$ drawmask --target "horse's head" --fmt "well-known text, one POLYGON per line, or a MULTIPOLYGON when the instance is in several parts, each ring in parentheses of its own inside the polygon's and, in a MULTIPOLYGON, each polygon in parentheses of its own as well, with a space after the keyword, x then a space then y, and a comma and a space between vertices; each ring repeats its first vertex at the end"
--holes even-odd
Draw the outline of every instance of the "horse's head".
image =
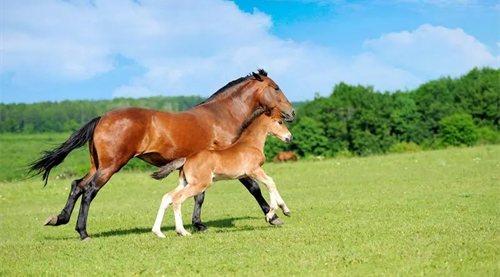
POLYGON ((262 115, 266 119, 268 127, 268 134, 273 136, 286 143, 290 143, 292 141, 293 137, 291 133, 288 129, 284 123, 280 112, 279 112, 275 110, 271 113, 272 114, 266 113, 266 115, 262 115))
POLYGON ((292 122, 295 118, 295 111, 292 105, 279 87, 272 79, 268 77, 266 72, 260 68, 257 73, 253 72, 252 76, 255 82, 258 87, 256 95, 257 100, 262 107, 273 110, 278 110, 282 118, 288 122, 292 122))

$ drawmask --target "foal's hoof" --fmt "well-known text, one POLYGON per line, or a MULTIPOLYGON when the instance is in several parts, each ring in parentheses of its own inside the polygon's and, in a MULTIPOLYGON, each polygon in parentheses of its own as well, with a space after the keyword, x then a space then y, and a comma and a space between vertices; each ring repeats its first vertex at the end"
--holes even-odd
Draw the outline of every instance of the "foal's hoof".
POLYGON ((44 225, 45 226, 56 226, 58 218, 58 216, 57 215, 53 215, 49 217, 45 220, 44 225))
POLYGON ((282 212, 285 214, 283 215, 290 217, 291 215, 290 211, 288 211, 284 212, 286 211, 282 212))
POLYGON ((87 242, 91 240, 91 237, 86 237, 80 240, 83 242, 87 242))
POLYGON ((275 225, 277 226, 282 225, 285 223, 283 222, 276 216, 274 217, 268 221, 270 225, 275 225))
POLYGON ((182 231, 176 231, 178 235, 183 236, 191 236, 191 233, 190 233, 185 230, 180 230, 182 231))
POLYGON ((161 231, 157 231, 153 230, 152 232, 159 238, 166 238, 166 237, 161 231))

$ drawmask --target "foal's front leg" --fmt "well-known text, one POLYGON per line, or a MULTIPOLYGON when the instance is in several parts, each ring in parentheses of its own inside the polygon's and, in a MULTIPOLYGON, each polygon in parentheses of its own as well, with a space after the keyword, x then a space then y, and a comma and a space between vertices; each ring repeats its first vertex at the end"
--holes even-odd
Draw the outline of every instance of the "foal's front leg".
POLYGON ((266 219, 268 222, 272 219, 275 214, 275 212, 278 208, 278 205, 283 211, 286 216, 291 216, 290 211, 284 201, 281 197, 277 189, 274 181, 271 177, 266 174, 262 168, 259 168, 253 172, 252 172, 251 176, 264 184, 269 191, 270 195, 270 211, 266 215, 266 219))
MULTIPOLYGON (((269 212, 270 208, 268 204, 262 195, 262 193, 258 183, 253 179, 250 177, 246 177, 239 179, 239 180, 254 197, 260 206, 265 216, 268 212, 269 212)), ((274 225, 280 225, 284 224, 276 214, 275 214, 273 218, 269 221, 269 224, 274 225)))

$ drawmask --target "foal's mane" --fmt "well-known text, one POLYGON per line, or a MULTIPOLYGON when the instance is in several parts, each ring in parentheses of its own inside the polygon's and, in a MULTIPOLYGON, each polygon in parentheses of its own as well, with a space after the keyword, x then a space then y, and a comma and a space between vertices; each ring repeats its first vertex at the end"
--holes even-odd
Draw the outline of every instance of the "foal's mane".
POLYGON ((236 135, 231 142, 231 144, 235 142, 241 137, 244 132, 253 122, 256 119, 263 114, 269 112, 269 110, 261 107, 260 107, 256 109, 248 119, 246 119, 238 129, 236 133, 236 135))
MULTIPOLYGON (((202 102, 195 106, 199 106, 201 105, 212 101, 216 99, 220 96, 225 94, 229 89, 230 88, 250 79, 253 78, 253 77, 255 73, 251 73, 247 75, 239 78, 230 82, 218 90, 208 98, 202 102)), ((258 69, 258 74, 265 76, 267 76, 267 72, 263 69, 258 69)))

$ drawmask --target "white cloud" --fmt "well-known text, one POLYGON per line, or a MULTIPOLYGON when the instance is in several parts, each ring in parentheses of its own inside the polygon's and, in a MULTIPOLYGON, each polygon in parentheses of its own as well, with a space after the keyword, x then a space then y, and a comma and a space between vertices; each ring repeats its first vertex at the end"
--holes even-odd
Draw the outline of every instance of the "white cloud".
POLYGON ((376 89, 389 90, 412 88, 429 79, 448 74, 462 74, 476 65, 494 65, 495 59, 484 45, 459 29, 454 30, 427 25, 423 25, 414 31, 387 34, 364 43, 366 52, 350 57, 339 57, 333 54, 333 50, 308 43, 302 43, 281 39, 271 34, 272 18, 256 10, 251 14, 242 12, 234 3, 220 0, 187 0, 179 1, 141 0, 140 5, 130 0, 94 0, 91 5, 87 0, 64 1, 58 0, 39 1, 35 0, 3 2, 1 19, 2 36, 1 53, 2 57, 1 72, 14 72, 18 81, 38 78, 76 82, 92 78, 115 68, 114 58, 119 55, 131 60, 147 70, 145 74, 123 81, 123 85, 114 91, 113 96, 188 95, 196 94, 208 96, 229 81, 262 67, 269 71, 271 77, 281 86, 288 97, 293 100, 311 99, 314 92, 320 92, 325 95, 330 93, 333 85, 341 81, 374 85, 376 89))
POLYGON ((364 41, 365 48, 373 52, 381 62, 397 67, 402 68, 428 78, 434 78, 441 75, 447 74, 455 76, 463 74, 475 66, 485 66, 498 67, 498 56, 492 55, 486 46, 473 37, 467 34, 461 29, 450 29, 439 26, 433 26, 425 24, 410 32, 406 31, 385 34, 377 39, 364 41))

